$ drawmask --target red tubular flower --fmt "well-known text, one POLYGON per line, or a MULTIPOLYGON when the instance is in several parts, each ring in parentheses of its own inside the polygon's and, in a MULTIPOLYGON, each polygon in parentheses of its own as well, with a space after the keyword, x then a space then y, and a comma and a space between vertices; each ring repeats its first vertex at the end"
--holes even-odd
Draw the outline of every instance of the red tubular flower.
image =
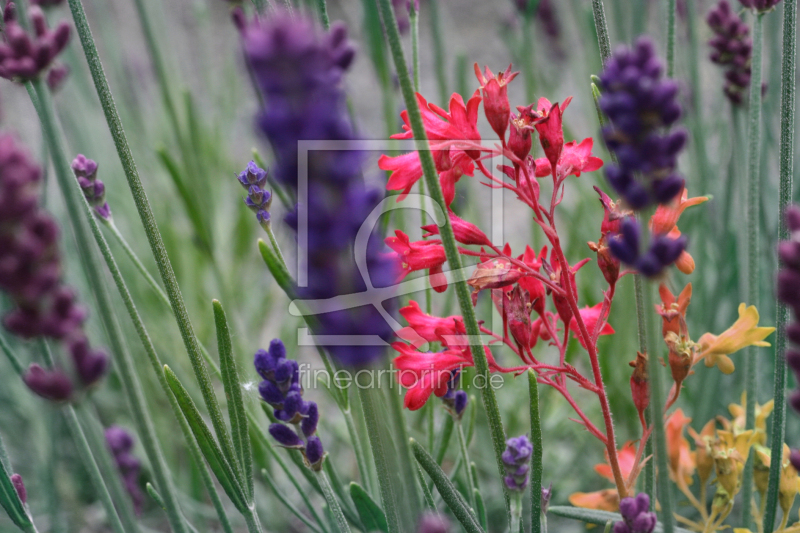
MULTIPOLYGON (((601 313, 602 303, 599 303, 592 307, 586 307, 579 310, 582 319, 590 335, 594 330, 601 313)), ((572 332, 574 337, 578 339, 582 346, 586 349, 586 344, 582 336, 578 330, 577 322, 574 316, 570 319, 570 329, 572 332)), ((598 335, 608 335, 616 333, 611 325, 605 322, 598 335)))
MULTIPOLYGON (((474 171, 474 159, 480 156, 480 151, 459 141, 465 140, 479 142, 481 138, 477 128, 478 110, 481 99, 477 90, 465 105, 462 96, 455 93, 451 96, 449 113, 434 104, 430 104, 418 93, 417 97, 425 130, 429 140, 438 172, 448 174, 439 176, 443 187, 452 190, 455 182, 464 174, 472 176, 474 171)), ((413 152, 393 157, 383 155, 379 158, 378 165, 382 170, 389 170, 393 172, 387 184, 387 190, 401 190, 398 201, 405 197, 413 186, 423 175, 418 153, 413 152)), ((402 111, 401 116, 404 122, 403 132, 391 136, 392 139, 414 139, 407 111, 402 111)), ((448 203, 452 202, 453 191, 448 203)))
POLYGON ((488 67, 484 67, 486 72, 482 74, 476 62, 474 68, 476 76, 481 86, 482 94, 484 101, 484 109, 485 115, 492 128, 501 140, 505 140, 505 133, 509 123, 510 109, 507 92, 507 85, 520 73, 511 71, 511 64, 504 72, 500 72, 495 76, 488 67))
POLYGON ((427 342, 434 342, 447 335, 455 335, 464 331, 463 318, 457 315, 442 318, 429 315, 423 312, 416 301, 411 300, 407 306, 400 309, 400 313, 410 326, 401 329, 395 334, 400 338, 407 341, 416 348, 427 342))
POLYGON ((614 202, 601 190, 597 186, 593 187, 600 196, 600 200, 604 209, 604 216, 601 226, 601 237, 599 243, 587 242, 589 248, 597 254, 597 263, 606 280, 610 286, 615 285, 619 277, 620 265, 620 261, 611 252, 607 245, 609 236, 620 232, 620 220, 631 213, 623 210, 614 202))
MULTIPOLYGON (((448 212, 456 241, 465 245, 473 245, 490 246, 491 242, 485 234, 475 225, 460 218, 452 211, 448 209, 448 212)), ((439 227, 435 224, 423 226, 420 228, 428 232, 424 237, 427 237, 439 234, 439 227)))
MULTIPOLYGON (((556 168, 556 174, 559 179, 563 179, 570 175, 580 177, 582 172, 589 172, 597 170, 603 166, 603 161, 599 158, 592 156, 593 138, 586 138, 579 144, 575 141, 571 141, 564 145, 556 168)), ((535 174, 538 178, 552 175, 552 167, 548 158, 540 158, 535 160, 535 174)))
POLYGON ((398 254, 401 272, 398 281, 404 279, 407 274, 414 271, 427 269, 429 273, 429 280, 432 288, 438 292, 443 292, 447 287, 447 281, 442 271, 442 265, 446 260, 444 248, 439 241, 420 241, 410 242, 408 235, 399 230, 395 230, 396 237, 386 237, 385 242, 394 252, 398 254))
POLYGON ((463 352, 457 349, 447 350, 437 353, 421 352, 403 342, 394 342, 391 347, 401 354, 393 360, 394 366, 399 370, 398 379, 400 384, 408 389, 406 393, 404 403, 405 407, 411 410, 417 410, 425 404, 432 392, 441 398, 447 391, 447 384, 452 376, 452 371, 468 366, 472 366, 472 361, 465 358, 463 352))
POLYGON ((637 357, 635 361, 632 361, 628 364, 635 369, 631 375, 630 384, 633 402, 638 412, 642 427, 646 429, 645 413, 649 405, 650 399, 649 374, 647 364, 648 364, 647 355, 637 351, 637 357))
MULTIPOLYGON (((544 314, 546 303, 545 299, 546 295, 544 284, 538 279, 529 275, 521 278, 518 282, 521 287, 528 292, 532 309, 540 316, 544 314)), ((526 246, 525 253, 518 258, 532 269, 538 271, 541 267, 542 263, 541 259, 547 255, 547 246, 543 247, 538 257, 530 246, 526 246)))
POLYGON ((537 106, 538 116, 541 118, 535 123, 535 127, 539 135, 540 142, 547 158, 550 163, 552 168, 556 168, 564 146, 562 123, 563 114, 571 101, 572 97, 568 97, 562 104, 551 104, 549 100, 543 97, 539 101, 537 106))

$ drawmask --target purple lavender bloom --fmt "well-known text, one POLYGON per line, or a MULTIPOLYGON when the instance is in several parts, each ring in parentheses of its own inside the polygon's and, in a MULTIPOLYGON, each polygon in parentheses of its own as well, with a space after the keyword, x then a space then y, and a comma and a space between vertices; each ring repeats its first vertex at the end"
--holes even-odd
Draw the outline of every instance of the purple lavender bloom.
POLYGON ((19 498, 23 505, 27 503, 27 493, 21 474, 16 473, 11 475, 10 479, 16 491, 19 498))
POLYGON ((529 480, 529 464, 534 447, 526 435, 520 436, 506 440, 507 449, 500 455, 506 471, 506 475, 504 479, 507 489, 515 491, 524 491, 528 484, 529 480))
POLYGON ((4 42, 0 43, 0 77, 21 82, 25 82, 38 78, 64 49, 69 39, 70 32, 69 25, 65 22, 60 23, 53 31, 48 28, 44 14, 38 6, 33 6, 29 11, 29 16, 34 35, 29 35, 21 26, 16 19, 13 3, 8 3, 4 11, 5 26, 4 37, 4 42))
POLYGON ((666 204, 682 191, 684 180, 676 171, 678 156, 689 138, 684 130, 667 131, 681 116, 681 109, 677 101, 678 85, 674 80, 662 78, 663 67, 650 40, 641 37, 632 49, 623 46, 617 49, 607 63, 600 77, 603 92, 598 103, 611 123, 603 128, 604 139, 609 150, 616 155, 618 162, 606 165, 606 176, 610 184, 634 210, 642 209, 653 203, 666 204))
POLYGON ((738 105, 742 104, 750 83, 751 71, 752 40, 749 36, 750 29, 732 9, 728 0, 722 0, 708 13, 706 20, 715 35, 709 41, 712 51, 710 58, 713 63, 726 67, 724 93, 733 104, 738 105))
POLYGON ((255 353, 254 362, 255 369, 263 379, 258 388, 261 398, 272 407, 274 416, 281 422, 270 424, 269 432, 279 445, 300 450, 311 468, 315 470, 321 470, 324 452, 321 440, 315 435, 319 419, 319 409, 315 402, 303 400, 303 390, 300 384, 299 367, 296 361, 287 359, 285 346, 280 339, 272 339, 268 350, 259 350, 255 353), (297 430, 292 429, 288 424, 294 425, 297 430))
MULTIPOLYGON (((107 370, 108 358, 104 352, 91 349, 82 328, 87 312, 77 303, 74 291, 62 282, 61 256, 58 247, 59 230, 55 221, 40 207, 38 190, 40 171, 17 146, 12 136, 4 135, 0 137, 0 289, 8 295, 14 306, 3 318, 3 323, 9 331, 23 338, 48 337, 60 341, 70 354, 81 384, 87 387, 97 382, 107 370)), ((61 370, 45 370, 33 364, 25 374, 25 381, 31 390, 43 397, 59 401, 69 399, 73 386, 61 370)))
POLYGON ((95 214, 103 221, 108 221, 111 217, 110 208, 105 200, 105 188, 103 182, 97 178, 98 165, 95 161, 85 157, 83 154, 78 154, 72 163, 72 169, 75 176, 79 183, 87 201, 93 209, 95 214))
MULTIPOLYGON (((275 159, 273 174, 277 180, 288 188, 298 190, 298 143, 302 140, 356 141, 356 137, 346 110, 342 79, 354 56, 354 50, 347 38, 344 26, 335 24, 327 34, 319 32, 310 21, 302 17, 278 14, 266 21, 250 23, 242 30, 245 54, 258 87, 264 98, 265 106, 258 118, 258 124, 272 146, 275 159)), ((367 291, 367 285, 354 260, 353 244, 359 229, 382 198, 384 193, 366 186, 362 177, 363 153, 356 150, 313 150, 308 155, 304 197, 298 197, 299 204, 284 220, 297 232, 301 215, 307 219, 307 261, 308 285, 297 289, 299 298, 322 300, 345 294, 367 291)), ((376 336, 387 342, 394 334, 379 311, 372 305, 344 310, 335 309, 316 315, 316 335, 343 335, 376 336)), ((395 280, 394 264, 384 252, 383 240, 377 232, 372 232, 363 260, 373 287, 389 287, 395 280)), ((385 356, 385 346, 365 345, 348 346, 330 345, 326 349, 340 362, 353 366, 367 365, 385 356)))
POLYGON ((757 11, 762 12, 768 11, 774 8, 781 0, 739 0, 742 6, 753 9, 757 11))
POLYGON ((134 442, 134 438, 128 431, 121 427, 114 425, 106 429, 105 434, 105 438, 114 458, 126 489, 133 503, 136 514, 140 514, 144 503, 144 495, 138 481, 141 468, 141 463, 132 453, 134 442))
POLYGON ((620 224, 620 232, 613 235, 607 242, 609 248, 614 256, 622 262, 633 267, 640 273, 648 277, 657 277, 669 266, 673 264, 686 248, 688 241, 684 235, 674 238, 664 235, 656 235, 652 236, 649 247, 643 254, 640 249, 641 231, 639 223, 632 217, 625 217, 620 224))
POLYGON ((638 493, 635 498, 630 497, 622 499, 620 503, 620 512, 624 520, 614 524, 613 533, 651 533, 654 531, 657 521, 655 513, 649 511, 650 500, 646 493, 638 493))
MULTIPOLYGON (((786 326, 786 335, 789 341, 795 345, 786 351, 785 355, 788 367, 794 372, 796 379, 800 381, 800 206, 791 206, 786 211, 785 215, 788 228, 791 233, 788 240, 780 242, 778 246, 778 254, 782 264, 777 277, 777 298, 788 306, 793 311, 793 321, 786 326)), ((800 389, 795 389, 789 396, 789 405, 800 413, 800 389)), ((800 453, 796 450, 790 454, 790 460, 796 468, 800 465, 800 453)))
POLYGON ((23 377, 23 380, 30 390, 40 396, 46 399, 57 402, 69 400, 72 394, 73 387, 70 379, 61 370, 46 370, 34 363, 28 368, 23 377))
POLYGON ((417 533, 450 533, 452 530, 451 525, 446 516, 431 512, 426 512, 420 519, 416 532, 417 533))
POLYGON ((63 3, 64 0, 31 0, 31 4, 40 6, 45 8, 57 6, 63 3))
POLYGON ((267 182, 268 172, 258 167, 254 161, 250 161, 247 168, 238 175, 238 179, 242 186, 248 191, 248 196, 244 199, 245 203, 251 210, 255 212, 257 219, 264 229, 269 229, 270 219, 270 215, 269 211, 272 201, 272 193, 263 189, 267 182))
POLYGON ((460 378, 460 371, 457 369, 451 372, 452 376, 448 382, 447 386, 448 386, 447 390, 442 397, 442 400, 446 408, 457 420, 461 419, 468 403, 468 397, 465 391, 456 389, 460 378))
POLYGON ((57 62, 53 66, 49 71, 47 75, 46 82, 50 90, 54 93, 59 91, 63 86, 70 73, 69 67, 63 63, 57 62))

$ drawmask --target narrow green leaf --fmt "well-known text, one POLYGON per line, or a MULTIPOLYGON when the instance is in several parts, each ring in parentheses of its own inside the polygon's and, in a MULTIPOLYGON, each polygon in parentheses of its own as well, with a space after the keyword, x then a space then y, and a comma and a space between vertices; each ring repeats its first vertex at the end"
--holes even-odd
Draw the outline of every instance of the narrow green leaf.
POLYGON ((22 503, 10 478, 11 474, 6 470, 4 465, 0 461, 0 503, 16 526, 26 532, 32 525, 32 523, 22 503))
POLYGON ((243 401, 241 384, 239 379, 233 352, 230 332, 225 312, 219 300, 213 300, 212 304, 214 313, 222 378, 227 401, 234 449, 236 457, 227 459, 233 464, 237 463, 246 483, 246 492, 249 502, 252 502, 254 493, 252 459, 248 429, 248 423, 243 401))
MULTIPOLYGON (((550 506, 547 512, 566 518, 577 520, 590 524, 594 524, 604 526, 610 521, 615 522, 621 521, 622 517, 619 513, 566 506, 550 506)), ((661 522, 657 522, 654 532, 659 533, 663 531, 663 526, 661 522)), ((674 533, 690 533, 690 531, 685 529, 676 527, 674 533)))
POLYGON ((431 490, 429 489, 428 485, 425 480, 423 472, 418 463, 416 469, 418 477, 419 482, 423 492, 424 500, 425 505, 429 510, 436 511, 436 506, 432 496, 431 490))
POLYGON ((474 489, 474 496, 476 504, 476 511, 479 523, 484 530, 488 530, 488 522, 486 510, 484 502, 482 497, 478 489, 474 489))
POLYGON ((334 461, 326 460, 323 463, 323 468, 329 478, 333 490, 343 506, 343 511, 348 520, 360 526, 355 518, 357 517, 357 512, 350 502, 350 498, 348 498, 343 484, 332 462, 334 461))
POLYGON ((161 496, 152 484, 148 482, 146 485, 146 490, 149 496, 155 501, 158 506, 164 510, 166 510, 165 505, 161 496))
POLYGON ((354 482, 350 484, 350 495, 364 527, 364 531, 370 532, 379 530, 385 533, 388 533, 388 527, 385 514, 380 507, 358 483, 354 482))
POLYGON ((204 253, 210 256, 212 255, 213 245, 207 225, 207 217, 203 216, 203 211, 199 205, 190 188, 182 177, 180 168, 177 163, 163 146, 156 149, 157 155, 175 186, 194 229, 197 243, 204 253))
POLYGON ((289 273, 285 268, 273 249, 263 240, 259 238, 258 247, 264 261, 271 274, 278 284, 289 297, 293 299, 295 291, 294 288, 294 283, 289 273))
POLYGON ((188 393, 168 365, 164 365, 164 372, 165 377, 185 417, 206 460, 217 479, 237 509, 243 513, 247 512, 246 499, 242 488, 238 482, 231 466, 226 460, 214 438, 210 429, 205 422, 188 393))
POLYGON ((468 533, 479 532, 483 531, 476 517, 466 503, 448 477, 419 443, 412 439, 410 439, 412 450, 421 467, 426 471, 433 481, 444 501, 451 510, 456 518, 462 525, 468 533))

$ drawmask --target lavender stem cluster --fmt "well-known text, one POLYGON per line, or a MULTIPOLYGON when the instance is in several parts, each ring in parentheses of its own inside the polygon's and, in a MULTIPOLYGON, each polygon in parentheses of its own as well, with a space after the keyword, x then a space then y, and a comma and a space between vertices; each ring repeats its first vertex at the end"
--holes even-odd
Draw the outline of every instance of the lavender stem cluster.
MULTIPOLYGON (((366 292, 368 280, 373 287, 389 287, 396 278, 396 266, 385 252, 382 237, 373 230, 365 250, 354 250, 354 244, 360 228, 383 196, 383 192, 365 185, 362 173, 364 154, 356 149, 341 149, 341 141, 355 141, 356 137, 348 115, 342 83, 343 75, 354 57, 354 49, 348 41, 344 26, 334 24, 328 32, 321 32, 307 18, 279 13, 265 20, 246 23, 240 20, 245 55, 265 104, 258 118, 258 125, 272 146, 275 162, 271 170, 278 182, 295 191, 299 203, 284 219, 297 232, 302 219, 307 222, 306 256, 307 284, 296 289, 301 299, 326 300, 339 295, 366 292), (303 176, 299 176, 298 145, 303 140, 324 141, 329 140, 340 141, 336 149, 315 149, 308 152, 303 176), (365 280, 354 259, 354 251, 360 264, 365 265, 369 278, 365 280)), ((371 305, 347 309, 332 307, 316 315, 314 333, 320 336, 335 335, 368 336, 388 341, 394 334, 377 307, 371 305)), ((370 364, 385 355, 385 347, 370 342, 357 345, 330 345, 325 347, 333 357, 345 365, 358 366, 370 364)), ((394 301, 378 304, 393 308, 394 301)))
POLYGON ((507 449, 500 455, 506 471, 504 479, 504 483, 509 490, 516 491, 524 491, 528 484, 529 478, 530 461, 533 450, 533 446, 528 437, 524 435, 506 440, 507 449))
POLYGON ((104 221, 110 220, 111 216, 110 208, 105 200, 105 187, 103 182, 97 178, 98 165, 95 161, 85 157, 83 154, 78 154, 71 165, 74 174, 79 183, 85 198, 93 209, 95 215, 104 221))
MULTIPOLYGON (((109 361, 104 351, 92 349, 82 327, 88 313, 76 301, 75 292, 63 282, 61 253, 58 247, 59 229, 57 223, 40 205, 39 185, 41 178, 40 170, 17 145, 12 135, 1 135, 0 140, 0 288, 15 305, 3 318, 3 324, 10 332, 25 339, 46 338, 58 340, 70 355, 80 384, 85 387, 93 385, 106 373, 109 361)), ((68 400, 73 392, 72 380, 63 371, 56 369, 46 370, 33 363, 23 378, 29 388, 39 395, 52 400, 68 400)))
POLYGON ((141 466, 139 459, 132 454, 134 443, 133 436, 122 427, 114 425, 106 429, 105 434, 106 441, 111 451, 123 481, 123 484, 132 501, 136 515, 140 514, 144 503, 144 495, 139 484, 139 477, 141 466))
POLYGON ((324 457, 322 442, 316 434, 319 417, 319 410, 316 402, 304 400, 297 361, 286 358, 286 348, 280 339, 272 339, 268 351, 262 350, 257 351, 254 357, 254 365, 257 372, 263 379, 258 388, 261 398, 273 408, 274 417, 282 422, 270 424, 269 432, 281 446, 300 450, 310 468, 317 471, 321 470, 324 457))
POLYGON ((0 77, 16 81, 24 82, 36 79, 46 70, 67 45, 70 33, 69 25, 65 22, 61 22, 53 31, 48 28, 44 14, 38 6, 31 6, 28 14, 33 31, 33 35, 28 34, 22 27, 16 19, 15 6, 13 2, 9 2, 4 9, 5 28, 3 34, 3 40, 0 44, 0 77))
POLYGON ((710 58, 713 63, 725 67, 725 83, 723 91, 727 98, 735 105, 742 105, 750 83, 751 73, 752 40, 749 35, 751 30, 733 10, 728 0, 722 0, 708 13, 706 20, 714 35, 708 43, 712 50, 710 58))
POLYGON ((614 524, 613 533, 653 533, 657 522, 657 518, 655 513, 649 511, 650 499, 646 493, 640 493, 633 497, 623 498, 620 502, 620 510, 623 520, 614 524))
MULTIPOLYGON (((641 37, 631 49, 623 46, 617 49, 609 60, 600 76, 602 91, 598 104, 609 120, 602 133, 607 146, 616 157, 617 163, 606 164, 606 177, 613 188, 633 210, 641 210, 656 204, 670 204, 684 189, 684 180, 676 170, 678 157, 689 137, 684 129, 671 129, 680 117, 681 109, 677 101, 678 85, 675 81, 663 78, 663 65, 656 55, 653 42, 641 37)), ((680 256, 687 244, 685 237, 672 238, 666 235, 654 235, 644 251, 641 245, 642 230, 634 217, 621 222, 621 232, 610 239, 608 244, 614 256, 648 276, 657 276, 680 256)))

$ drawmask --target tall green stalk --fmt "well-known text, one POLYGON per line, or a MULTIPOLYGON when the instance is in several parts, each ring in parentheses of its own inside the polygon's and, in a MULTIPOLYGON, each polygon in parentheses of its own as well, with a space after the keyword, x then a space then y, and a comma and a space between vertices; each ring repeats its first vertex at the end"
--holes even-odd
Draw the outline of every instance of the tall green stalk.
MULTIPOLYGON (((676 0, 667 0, 667 52, 666 56, 667 60, 667 70, 666 75, 670 78, 674 77, 675 65, 675 53, 676 19, 676 0)), ((689 16, 693 16, 695 14, 690 12, 689 16)))
MULTIPOLYGON (((499 409, 494 389, 489 385, 489 369, 469 291, 465 279, 454 280, 454 286, 470 343, 470 348, 477 374, 483 379, 482 397, 488 420, 499 474, 503 475, 504 469, 501 457, 505 447, 505 436, 499 409)), ((377 0, 386 26, 386 32, 415 139, 426 145, 428 140, 425 132, 419 107, 415 97, 400 39, 397 23, 390 0, 377 0)), ((433 158, 430 150, 418 150, 426 182, 434 201, 439 205, 443 212, 447 212, 447 206, 444 200, 433 158)), ((462 265, 449 216, 445 217, 444 226, 439 229, 448 264, 453 272, 461 272, 462 265)), ((504 485, 504 493, 508 517, 510 523, 510 497, 504 485)))
MULTIPOLYGON (((795 0, 783 0, 783 46, 781 76, 781 120, 779 181, 779 227, 778 240, 786 240, 790 237, 784 214, 792 199, 794 142, 795 112, 796 30, 797 5, 795 0)), ((776 339, 773 397, 775 401, 772 417, 771 448, 771 456, 775 458, 782 456, 782 448, 785 436, 786 414, 786 386, 787 370, 785 358, 786 344, 785 330, 789 317, 786 305, 778 300, 776 313, 778 333, 776 339)), ((781 467, 780 461, 771 461, 765 513, 763 519, 763 530, 768 533, 773 531, 778 503, 778 491, 781 467)))
POLYGON ((441 23, 440 4, 440 0, 430 0, 422 5, 428 5, 430 10, 430 20, 433 45, 434 63, 438 88, 441 102, 446 103, 448 96, 447 71, 443 41, 443 31, 441 23))
MULTIPOLYGON (((661 506, 661 519, 664 533, 672 533, 675 529, 675 520, 673 512, 672 496, 668 472, 668 454, 663 413, 665 404, 664 391, 663 369, 658 359, 659 347, 663 346, 658 333, 660 329, 654 319, 654 313, 646 311, 645 316, 647 339, 648 368, 650 380, 650 410, 653 428, 654 453, 655 467, 657 471, 656 482, 658 502, 661 506)), ((653 294, 656 290, 655 284, 649 283, 644 289, 644 310, 652 310, 654 301, 653 294)))
POLYGON ((601 60, 604 65, 611 55, 611 51, 608 28, 605 16, 605 12, 603 0, 592 0, 593 16, 601 60))
MULTIPOLYGON (((748 178, 746 219, 748 260, 747 265, 747 301, 752 305, 758 305, 759 283, 759 252, 758 248, 760 232, 760 183, 761 119, 761 82, 763 39, 763 13, 756 13, 753 19, 753 45, 751 65, 752 70, 750 87, 748 117, 748 178)), ((746 429, 755 428, 755 408, 757 392, 758 368, 758 351, 756 347, 749 347, 745 365, 746 405, 746 429)), ((750 503, 753 495, 753 473, 754 463, 751 450, 749 459, 745 465, 742 486, 742 527, 750 528, 752 520, 751 507, 750 503)))
POLYGON ((531 495, 531 533, 538 533, 542 532, 542 522, 546 519, 542 511, 542 489, 543 467, 543 443, 539 404, 538 382, 534 370, 528 370, 531 434, 531 438, 533 446, 530 487, 531 495))
POLYGON ((104 280, 104 273, 96 259, 87 226, 87 220, 97 235, 105 242, 92 212, 82 195, 80 188, 72 174, 58 131, 52 100, 49 90, 40 79, 33 83, 39 103, 40 117, 45 139, 49 146, 56 176, 64 198, 81 254, 82 264, 89 279, 93 281, 92 285, 98 306, 98 314, 104 324, 117 364, 124 390, 130 404, 134 420, 151 464, 158 488, 164 499, 170 523, 175 532, 186 531, 184 521, 180 512, 168 472, 144 399, 144 394, 114 310, 114 306, 104 280))

